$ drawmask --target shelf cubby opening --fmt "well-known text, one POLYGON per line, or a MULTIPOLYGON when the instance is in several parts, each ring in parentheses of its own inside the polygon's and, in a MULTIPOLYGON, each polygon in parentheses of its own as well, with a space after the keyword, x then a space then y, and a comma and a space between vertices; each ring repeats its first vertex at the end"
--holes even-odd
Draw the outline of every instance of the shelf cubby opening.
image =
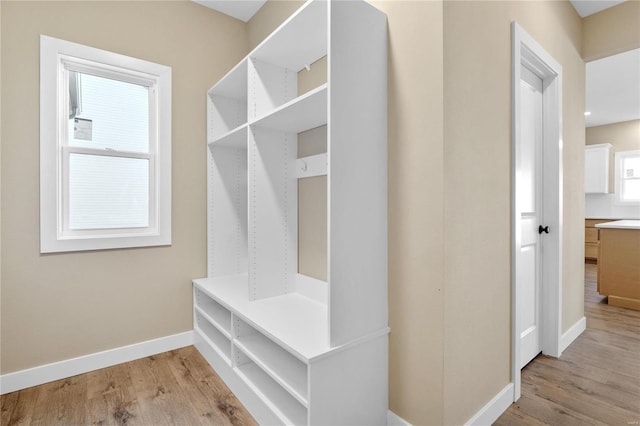
POLYGON ((201 290, 196 288, 195 290, 196 304, 203 314, 209 317, 208 319, 212 324, 225 333, 229 339, 231 335, 231 312, 226 308, 207 295, 201 290))
POLYGON ((327 85, 324 84, 300 96, 295 98, 276 107, 267 114, 262 116, 252 122, 252 125, 287 132, 298 133, 312 129, 327 124, 327 85))
POLYGON ((208 138, 208 142, 212 142, 247 123, 247 61, 243 60, 231 70, 215 85, 207 92, 208 138))
POLYGON ((217 146, 238 149, 246 149, 247 135, 247 124, 245 123, 223 135, 212 140, 208 142, 209 147, 217 146))
POLYGON ((298 425, 303 425, 308 423, 308 410, 288 392, 258 366, 247 358, 247 362, 236 366, 235 370, 244 382, 257 393, 260 397, 285 424, 298 425))
POLYGON ((327 54, 328 28, 328 2, 320 1, 307 4, 301 8, 260 44, 256 48, 252 53, 252 57, 298 72, 306 66, 313 63, 327 54))
POLYGON ((248 236, 248 200, 247 176, 248 172, 246 141, 240 147, 232 148, 224 146, 210 145, 208 150, 208 173, 209 177, 208 186, 208 275, 212 277, 219 276, 233 275, 247 272, 248 252, 247 244, 248 236))
POLYGON ((211 96, 215 96, 246 101, 247 97, 247 87, 246 83, 247 79, 247 60, 245 58, 235 66, 212 87, 209 89, 208 94, 211 96))
POLYGON ((278 383, 303 405, 307 406, 308 402, 308 394, 307 387, 308 383, 307 372, 307 365, 261 333, 257 331, 240 319, 236 319, 238 333, 235 339, 235 344, 239 349, 278 383))
MULTIPOLYGON (((328 233, 327 216, 327 131, 327 126, 323 125, 297 134, 297 169, 298 177, 297 184, 298 206, 298 273, 322 281, 327 282, 327 237, 328 233), (307 171, 302 171, 301 162, 305 159, 313 159, 324 163, 324 173, 314 173, 322 169, 321 165, 314 164, 310 161, 306 161, 307 171)), ((304 283, 310 282, 315 286, 312 280, 304 279, 304 283)))
POLYGON ((247 123, 247 99, 242 99, 228 98, 209 94, 207 104, 208 114, 210 118, 208 128, 208 141, 213 142, 228 133, 239 128, 247 123))
POLYGON ((297 202, 295 164, 297 139, 295 133, 286 132, 250 125, 249 136, 249 236, 249 300, 257 300, 280 295, 295 291, 295 278, 297 262, 297 202))
POLYGON ((327 76, 328 64, 328 56, 324 56, 307 67, 306 67, 297 72, 297 77, 298 85, 297 92, 298 96, 301 96, 308 92, 317 88, 328 82, 327 76))
POLYGON ((196 327, 203 337, 210 342, 210 344, 227 363, 231 364, 231 340, 228 338, 212 324, 208 321, 206 317, 196 310, 196 327))

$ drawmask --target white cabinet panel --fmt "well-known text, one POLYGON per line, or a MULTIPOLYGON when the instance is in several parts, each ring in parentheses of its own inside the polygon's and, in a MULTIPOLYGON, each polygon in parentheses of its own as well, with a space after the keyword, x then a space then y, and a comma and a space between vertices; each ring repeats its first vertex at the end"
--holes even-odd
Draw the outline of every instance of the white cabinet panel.
POLYGON ((585 193, 609 193, 609 154, 612 144, 599 144, 597 145, 589 145, 585 147, 585 193))

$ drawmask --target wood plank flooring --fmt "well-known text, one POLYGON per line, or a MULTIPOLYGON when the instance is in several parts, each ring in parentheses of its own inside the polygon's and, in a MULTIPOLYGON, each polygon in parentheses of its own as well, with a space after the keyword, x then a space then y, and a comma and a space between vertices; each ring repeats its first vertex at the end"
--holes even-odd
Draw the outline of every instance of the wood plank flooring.
POLYGON ((495 426, 510 425, 640 425, 640 312, 608 305, 605 297, 598 294, 596 290, 597 264, 585 264, 585 315, 587 319, 587 329, 563 353, 559 360, 541 354, 522 370, 521 398, 515 403, 495 422, 495 426))
POLYGON ((256 425, 255 421, 192 345, 181 349, 107 368, 7 394, 1 397, 1 425, 132 425, 154 425, 256 425))

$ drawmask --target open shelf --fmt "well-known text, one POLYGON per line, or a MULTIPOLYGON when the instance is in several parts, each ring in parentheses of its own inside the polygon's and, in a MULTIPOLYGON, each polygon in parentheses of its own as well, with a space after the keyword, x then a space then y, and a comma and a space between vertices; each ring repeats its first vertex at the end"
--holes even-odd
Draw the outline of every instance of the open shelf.
POLYGON ((260 333, 255 332, 247 335, 237 337, 235 343, 238 348, 297 399, 301 403, 305 406, 308 406, 307 391, 307 366, 260 333))
POLYGON ((196 309, 196 329, 209 344, 227 363, 231 363, 231 340, 213 325, 196 309))
POLYGON ((250 56, 297 72, 305 66, 314 62, 327 54, 328 28, 327 24, 328 16, 326 1, 308 2, 302 7, 259 45, 255 49, 250 56))
POLYGON ((327 84, 323 84, 317 88, 308 92, 303 95, 292 100, 279 107, 269 114, 253 121, 251 125, 289 132, 297 133, 318 127, 327 123, 327 84))
POLYGON ((307 424, 307 409, 295 399, 253 362, 249 362, 235 368, 238 374, 263 400, 269 404, 274 413, 280 417, 284 424, 299 425, 307 424))
POLYGON ((196 290, 196 294, 197 308, 202 315, 221 331, 224 333, 227 338, 231 338, 231 312, 205 294, 198 290, 196 290))
POLYGON ((209 96, 216 96, 233 99, 242 100, 246 103, 247 95, 247 59, 245 58, 233 68, 212 87, 208 91, 209 96))
POLYGON ((249 302, 248 295, 248 274, 238 274, 221 277, 212 277, 193 280, 196 287, 200 289, 230 310, 249 325, 265 335, 303 362, 308 363, 310 359, 327 353, 331 348, 328 343, 328 314, 326 305, 296 293, 290 293, 283 295, 249 302))
POLYGON ((247 123, 245 123, 221 136, 216 138, 209 142, 209 146, 218 146, 241 149, 246 149, 247 137, 247 123))

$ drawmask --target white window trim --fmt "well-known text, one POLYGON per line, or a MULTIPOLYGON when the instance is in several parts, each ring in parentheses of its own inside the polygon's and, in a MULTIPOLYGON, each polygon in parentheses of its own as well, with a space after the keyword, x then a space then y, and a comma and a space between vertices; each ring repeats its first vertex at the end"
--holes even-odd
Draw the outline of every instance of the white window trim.
MULTIPOLYGON (((93 250, 166 245, 171 245, 171 68, 166 66, 62 40, 41 35, 40 45, 40 253, 93 250), (155 150, 155 170, 150 170, 150 187, 156 187, 150 199, 150 210, 156 211, 148 228, 113 229, 88 232, 65 232, 62 200, 64 181, 62 162, 64 158, 62 141, 64 129, 61 122, 66 100, 65 95, 68 82, 62 75, 70 62, 73 69, 91 67, 91 63, 99 63, 102 76, 112 70, 129 69, 131 82, 155 86, 157 103, 155 112, 153 129, 157 135, 157 146, 155 150)), ((119 155, 118 151, 101 153, 103 155, 119 155)), ((74 152, 82 150, 74 147, 74 152)))
POLYGON ((615 205, 624 206, 640 206, 640 200, 633 200, 631 201, 622 199, 622 182, 623 178, 622 174, 624 173, 623 166, 624 159, 629 157, 633 157, 640 156, 640 150, 633 150, 631 151, 623 151, 615 152, 615 172, 614 178, 615 192, 615 196, 614 201, 615 205))

